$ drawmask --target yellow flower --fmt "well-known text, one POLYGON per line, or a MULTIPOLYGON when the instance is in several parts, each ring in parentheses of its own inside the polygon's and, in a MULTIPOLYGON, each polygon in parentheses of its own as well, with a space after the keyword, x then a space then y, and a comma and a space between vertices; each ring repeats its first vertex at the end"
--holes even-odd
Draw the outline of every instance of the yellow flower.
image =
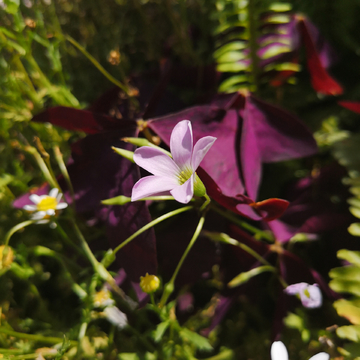
POLYGON ((12 263, 14 259, 14 254, 13 250, 8 246, 2 245, 0 247, 0 269, 2 268, 9 267, 12 263), (6 251, 5 249, 6 247, 6 251))
POLYGON ((140 286, 143 292, 147 293, 149 294, 154 292, 158 289, 160 285, 160 281, 158 277, 154 275, 149 275, 147 272, 146 275, 144 277, 140 277, 140 286))
POLYGON ((94 307, 103 307, 107 306, 112 305, 114 304, 114 300, 111 298, 111 294, 110 291, 105 288, 103 288, 103 289, 95 294, 94 297, 93 301, 94 307))

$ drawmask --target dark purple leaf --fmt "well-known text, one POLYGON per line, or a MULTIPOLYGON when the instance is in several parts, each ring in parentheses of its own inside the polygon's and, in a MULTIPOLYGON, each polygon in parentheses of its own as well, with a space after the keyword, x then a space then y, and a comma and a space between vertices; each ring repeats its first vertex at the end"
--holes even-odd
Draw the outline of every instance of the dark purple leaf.
POLYGON ((242 171, 246 189, 248 194, 251 198, 256 199, 262 171, 262 163, 282 161, 300 157, 312 155, 317 152, 317 145, 310 131, 296 117, 284 110, 264 102, 258 99, 249 93, 246 97, 245 107, 239 111, 243 120, 243 124, 241 138, 241 157, 242 171))
POLYGON ((338 104, 356 113, 360 113, 360 102, 350 101, 339 101, 338 104))
MULTIPOLYGON (((240 178, 237 158, 239 153, 237 136, 238 128, 238 116, 235 110, 224 108, 224 105, 218 102, 224 102, 224 98, 208 105, 196 106, 174 114, 161 118, 152 119, 148 121, 148 126, 159 135, 165 144, 169 145, 170 137, 172 131, 175 125, 180 121, 186 119, 192 121, 194 139, 194 143, 203 136, 212 136, 217 137, 216 141, 203 160, 201 166, 213 179, 221 188, 222 192, 227 196, 231 196, 244 193, 244 188, 240 178)), ((234 98, 234 94, 226 97, 225 102, 229 103, 234 98)))
MULTIPOLYGON (((73 161, 68 167, 69 174, 75 191, 76 201, 76 208, 78 212, 84 212, 95 211, 99 219, 106 223, 108 236, 111 247, 114 248, 151 220, 150 216, 145 203, 141 202, 130 203, 123 206, 101 206, 101 200, 121 195, 130 196, 133 185, 139 178, 139 171, 137 166, 126 159, 114 153, 110 146, 120 147, 129 150, 133 150, 132 145, 119 141, 121 137, 135 135, 136 129, 131 122, 127 131, 116 131, 90 135, 80 141, 77 146, 78 152, 73 154, 73 161)), ((127 245, 118 253, 118 264, 124 268, 131 280, 136 281, 147 272, 156 274, 156 250, 154 233, 152 229, 142 234, 127 245)))
POLYGON ((325 55, 323 50, 320 56, 313 37, 314 33, 313 27, 310 30, 309 21, 301 16, 297 16, 299 30, 302 36, 303 41, 305 45, 307 56, 307 63, 309 71, 311 75, 311 80, 313 88, 318 92, 327 95, 339 95, 343 93, 343 90, 340 84, 334 79, 330 76, 326 69, 327 64, 328 66, 328 61, 324 61, 325 55))
POLYGON ((32 120, 38 122, 48 122, 54 125, 63 127, 68 130, 81 131, 91 134, 98 133, 109 125, 117 121, 109 116, 97 113, 94 113, 87 110, 82 110, 60 106, 48 109, 41 113, 34 116, 32 120))

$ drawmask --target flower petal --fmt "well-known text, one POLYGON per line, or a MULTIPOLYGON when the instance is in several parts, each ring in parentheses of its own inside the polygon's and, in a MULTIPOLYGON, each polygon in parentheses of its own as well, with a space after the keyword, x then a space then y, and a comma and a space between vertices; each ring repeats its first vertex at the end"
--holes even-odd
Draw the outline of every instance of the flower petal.
POLYGON ((109 306, 104 309, 104 313, 108 321, 120 329, 124 328, 128 323, 127 317, 125 313, 121 312, 117 307, 113 306, 109 306))
POLYGON ((174 160, 160 150, 155 148, 145 146, 137 149, 134 153, 134 160, 137 165, 143 168, 156 176, 172 177, 176 178, 180 172, 180 170, 174 161, 174 160))
POLYGON ((302 293, 306 288, 308 285, 307 283, 303 282, 299 283, 290 285, 283 291, 289 295, 294 295, 302 293))
POLYGON ((192 157, 191 164, 193 171, 197 171, 196 170, 203 159, 215 141, 217 137, 207 136, 206 137, 200 138, 196 143, 193 150, 193 153, 192 157))
POLYGON ((275 343, 274 341, 271 347, 271 360, 288 360, 288 353, 286 348, 284 344, 280 341, 276 341, 275 343))
POLYGON ((306 291, 302 291, 300 294, 300 298, 302 303, 304 307, 309 308, 317 308, 321 306, 322 304, 322 294, 317 284, 312 284, 314 285, 308 285, 306 289, 306 291))
POLYGON ((55 210, 53 209, 50 209, 46 210, 46 215, 50 216, 54 216, 55 214, 55 210))
POLYGON ((191 159, 193 148, 193 139, 191 122, 188 120, 183 120, 178 123, 174 128, 171 134, 170 143, 170 148, 172 156, 176 164, 181 168, 190 167, 191 163, 191 159))
POLYGON ((172 189, 178 185, 178 184, 175 178, 173 179, 169 177, 163 176, 149 176, 142 178, 138 181, 134 185, 132 190, 131 201, 136 201, 145 197, 158 195, 159 194, 172 189))
POLYGON ((33 203, 38 204, 40 202, 41 198, 39 195, 35 194, 31 194, 29 197, 29 198, 33 203))
POLYGON ((44 211, 39 211, 35 213, 30 216, 30 219, 33 220, 38 220, 42 219, 46 216, 46 212, 44 211))
POLYGON ((184 184, 176 186, 175 188, 170 191, 171 195, 175 198, 176 201, 186 204, 187 203, 192 199, 194 192, 194 175, 195 177, 194 173, 184 184))
POLYGON ((57 198, 58 192, 59 194, 59 190, 58 188, 54 188, 49 192, 49 196, 55 198, 57 198))
POLYGON ((56 210, 60 210, 65 208, 69 205, 67 203, 63 202, 59 203, 58 203, 56 207, 56 210))
MULTIPOLYGON (((45 224, 49 223, 50 220, 48 219, 42 219, 38 221, 37 220, 36 224, 45 224)), ((56 227, 56 223, 52 223, 50 224, 55 224, 55 226, 51 227, 53 228, 57 228, 56 227)))
POLYGON ((311 357, 309 360, 328 360, 330 359, 330 355, 324 352, 320 352, 322 353, 319 353, 311 357))
POLYGON ((23 206, 23 208, 24 210, 29 211, 36 211, 37 209, 36 205, 27 205, 29 204, 23 206))

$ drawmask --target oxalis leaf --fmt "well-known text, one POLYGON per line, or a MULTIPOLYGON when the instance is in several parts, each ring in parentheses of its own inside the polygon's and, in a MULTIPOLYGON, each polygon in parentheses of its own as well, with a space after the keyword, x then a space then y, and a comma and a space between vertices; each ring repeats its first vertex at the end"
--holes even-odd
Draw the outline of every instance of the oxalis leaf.
POLYGON ((180 330, 179 334, 184 341, 187 341, 193 344, 199 350, 207 351, 211 351, 213 349, 208 339, 190 330, 185 328, 184 330, 184 328, 180 330))
POLYGON ((353 325, 349 325, 351 326, 343 326, 339 327, 336 331, 337 336, 341 337, 339 338, 345 338, 354 341, 359 341, 360 339, 360 327, 359 325, 355 326, 353 325))
POLYGON ((356 325, 360 325, 360 308, 356 302, 355 303, 344 299, 342 299, 335 302, 334 303, 334 307, 339 315, 349 320, 352 324, 356 325))
POLYGON ((155 342, 159 342, 163 336, 166 330, 169 326, 170 324, 170 320, 167 320, 157 325, 157 327, 153 334, 153 337, 155 342))
POLYGON ((344 249, 338 251, 337 256, 340 260, 341 259, 348 261, 350 263, 360 267, 360 251, 352 251, 344 249))

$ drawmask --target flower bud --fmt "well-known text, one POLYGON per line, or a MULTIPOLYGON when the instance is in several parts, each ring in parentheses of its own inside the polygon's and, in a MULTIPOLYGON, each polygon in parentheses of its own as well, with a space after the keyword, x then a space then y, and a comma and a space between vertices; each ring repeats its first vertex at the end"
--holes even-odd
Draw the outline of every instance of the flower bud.
POLYGON ((146 275, 144 277, 140 277, 140 286, 143 292, 147 293, 148 294, 155 292, 159 287, 160 285, 160 281, 158 277, 154 275, 149 275, 147 272, 146 275))
POLYGON ((11 265, 14 259, 14 253, 12 249, 8 246, 2 245, 0 247, 0 269, 8 267, 11 265))

